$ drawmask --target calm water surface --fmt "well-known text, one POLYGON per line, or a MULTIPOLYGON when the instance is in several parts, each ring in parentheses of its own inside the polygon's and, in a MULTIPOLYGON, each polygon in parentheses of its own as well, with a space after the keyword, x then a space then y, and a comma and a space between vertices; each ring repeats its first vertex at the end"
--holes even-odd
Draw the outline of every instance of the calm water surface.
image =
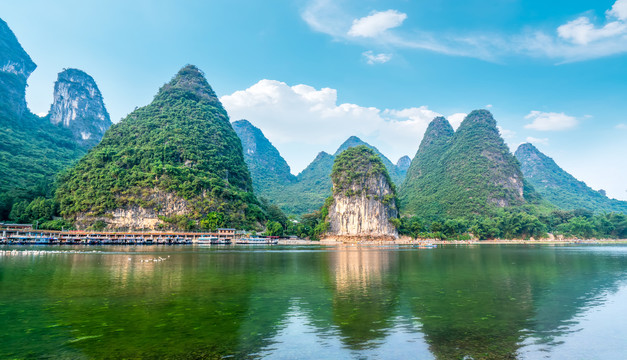
POLYGON ((627 246, 504 246, 485 245, 472 247, 452 246, 433 249, 415 249, 408 247, 282 247, 260 248, 234 247, 0 247, 0 358, 55 358, 84 359, 157 358, 379 359, 625 359, 627 345, 627 246), (160 257, 166 260, 147 262, 160 257))

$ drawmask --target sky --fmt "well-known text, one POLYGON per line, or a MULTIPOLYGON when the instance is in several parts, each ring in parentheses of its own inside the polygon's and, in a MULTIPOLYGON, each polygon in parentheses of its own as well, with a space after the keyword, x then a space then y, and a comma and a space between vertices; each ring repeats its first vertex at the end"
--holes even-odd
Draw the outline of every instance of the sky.
POLYGON ((29 78, 27 93, 28 106, 34 113, 45 114, 49 110, 55 78, 63 68, 80 68, 95 78, 114 123, 119 121, 136 108, 149 104, 158 89, 184 65, 193 64, 202 69, 233 121, 244 118, 260 128, 286 159, 295 175, 308 165, 320 151, 333 153, 343 141, 353 134, 375 146, 395 163, 402 155, 414 156, 428 123, 434 116, 445 115, 456 128, 468 112, 482 108, 491 110, 512 153, 520 143, 531 142, 568 172, 595 189, 604 189, 611 198, 627 199, 627 0, 469 0, 389 1, 365 0, 220 0, 204 1, 114 0, 95 2, 72 0, 25 0, 0 3, 0 13, 38 67, 29 78))

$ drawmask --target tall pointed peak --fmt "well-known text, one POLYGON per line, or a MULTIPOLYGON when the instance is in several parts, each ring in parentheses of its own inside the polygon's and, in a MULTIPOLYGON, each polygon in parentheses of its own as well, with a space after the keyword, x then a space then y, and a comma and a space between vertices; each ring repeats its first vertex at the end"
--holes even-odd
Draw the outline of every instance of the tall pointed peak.
POLYGON ((174 95, 182 91, 187 94, 191 93, 198 96, 198 100, 208 100, 211 104, 220 103, 214 91, 207 81, 202 71, 194 65, 186 65, 178 71, 178 73, 172 78, 170 82, 166 84, 162 87, 157 95, 157 97, 167 94, 174 95))
POLYGON ((454 130, 449 122, 446 118, 442 117, 435 117, 428 126, 426 130, 420 145, 420 149, 424 150, 427 147, 437 142, 448 141, 454 134, 454 130))
POLYGON ((335 153, 334 155, 336 156, 338 155, 349 148, 361 145, 365 145, 372 148, 372 146, 368 144, 356 136, 350 136, 347 140, 342 143, 335 153))
POLYGON ((324 151, 322 151, 318 153, 316 157, 313 161, 314 162, 322 160, 322 159, 331 157, 332 158, 333 156, 324 151))
POLYGON ((425 134, 429 134, 434 132, 441 133, 454 133, 454 131, 450 123, 445 117, 440 116, 433 119, 428 126, 425 134))
POLYGON ((458 130, 463 130, 469 127, 480 126, 484 126, 496 129, 496 121, 490 111, 483 109, 478 109, 480 110, 475 110, 470 113, 466 117, 462 122, 458 130))
POLYGON ((51 123, 70 129, 79 144, 89 147, 96 145, 101 139, 106 131, 112 124, 110 117, 105 107, 102 95, 94 79, 82 70, 70 68, 60 72, 54 86, 53 103, 50 108, 49 117, 51 123))
POLYGON ((529 143, 523 143, 517 148, 516 153, 540 153, 540 152, 533 144, 529 143))
POLYGON ((411 158, 408 158, 410 157, 406 155, 399 158, 399 159, 396 164, 397 167, 402 170, 405 171, 408 169, 411 163, 411 158))
POLYGON ((235 125, 240 126, 251 127, 255 127, 251 122, 245 119, 241 119, 239 120, 233 122, 234 127, 235 125))

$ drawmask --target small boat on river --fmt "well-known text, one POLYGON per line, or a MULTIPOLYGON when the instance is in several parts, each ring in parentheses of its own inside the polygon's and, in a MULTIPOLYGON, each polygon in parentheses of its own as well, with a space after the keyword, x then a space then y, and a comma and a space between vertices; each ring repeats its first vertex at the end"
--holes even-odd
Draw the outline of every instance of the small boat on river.
POLYGON ((229 245, 231 244, 231 240, 223 238, 219 238, 214 236, 201 236, 203 237, 199 237, 196 243, 198 245, 229 245))
POLYGON ((278 244, 278 239, 268 238, 249 237, 251 238, 242 238, 237 240, 236 243, 238 244, 259 245, 273 245, 278 244))

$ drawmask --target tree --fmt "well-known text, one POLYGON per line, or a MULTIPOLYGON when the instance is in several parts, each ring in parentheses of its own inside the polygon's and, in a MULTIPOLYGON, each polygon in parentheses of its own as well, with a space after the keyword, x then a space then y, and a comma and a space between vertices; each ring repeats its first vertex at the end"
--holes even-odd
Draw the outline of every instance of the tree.
POLYGON ((209 212, 200 222, 200 227, 206 230, 215 231, 220 227, 224 226, 224 214, 219 212, 209 212))
POLYGON ((284 231, 283 227, 279 222, 273 221, 268 221, 266 225, 266 228, 265 235, 272 236, 283 236, 284 231))

